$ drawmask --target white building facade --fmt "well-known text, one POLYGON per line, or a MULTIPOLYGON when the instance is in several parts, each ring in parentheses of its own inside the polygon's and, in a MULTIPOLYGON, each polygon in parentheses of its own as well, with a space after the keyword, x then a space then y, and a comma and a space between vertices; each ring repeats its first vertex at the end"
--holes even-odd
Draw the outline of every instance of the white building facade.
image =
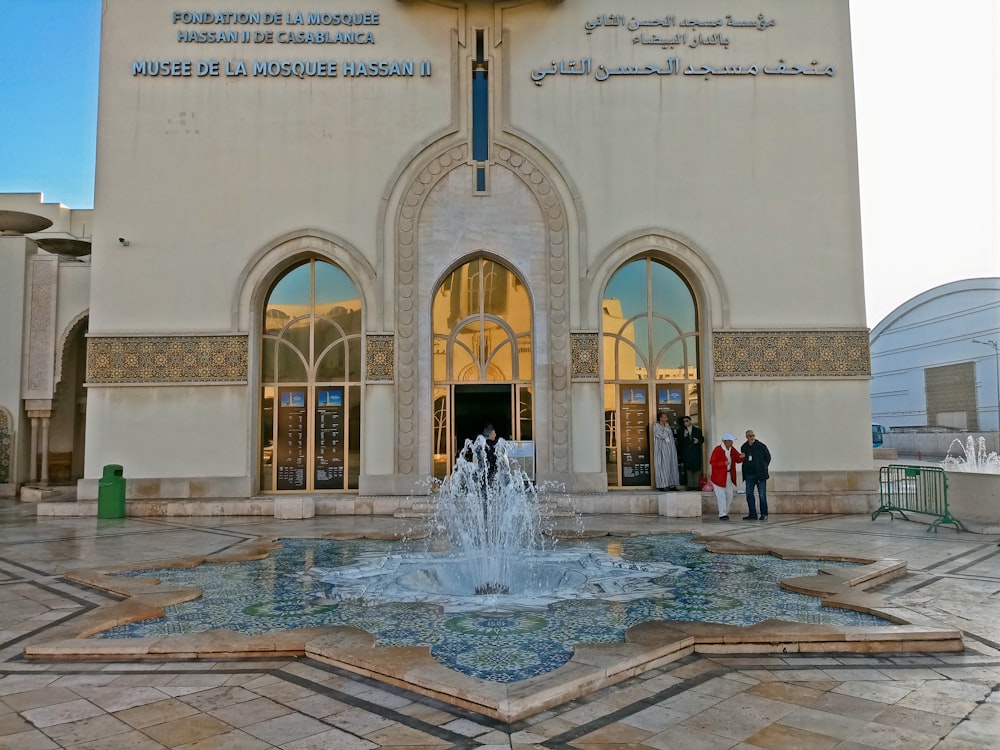
MULTIPOLYGON (((536 480, 561 482, 584 510, 644 512, 653 507, 650 426, 659 410, 694 416, 710 441, 751 428, 772 448, 774 510, 866 510, 872 498, 868 338, 864 307, 848 0, 778 0, 765 10, 744 0, 722 4, 636 0, 614 10, 595 1, 370 0, 360 10, 325 0, 300 0, 297 4, 107 0, 103 24, 94 223, 66 236, 90 242, 89 263, 44 250, 44 239, 60 228, 6 228, 5 248, 3 348, 23 352, 1 369, 0 402, 10 424, 8 485, 51 482, 50 457, 67 466, 82 499, 95 497, 104 465, 123 465, 130 498, 219 498, 296 494, 320 497, 330 513, 391 513, 427 490, 427 477, 444 475, 462 444, 488 422, 530 454, 536 480), (86 364, 67 371, 67 346, 77 339, 86 364), (57 386, 72 381, 73 419, 56 418, 70 397, 57 386)), ((29 214, 66 212, 30 196, 0 196, 0 207, 29 214)))

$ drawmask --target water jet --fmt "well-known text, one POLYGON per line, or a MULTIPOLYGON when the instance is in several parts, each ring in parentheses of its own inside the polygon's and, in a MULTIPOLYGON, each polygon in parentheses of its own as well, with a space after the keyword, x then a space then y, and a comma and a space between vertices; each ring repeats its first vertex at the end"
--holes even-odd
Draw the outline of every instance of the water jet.
POLYGON ((980 435, 977 439, 970 434, 963 443, 958 438, 951 442, 946 458, 941 461, 941 467, 948 471, 989 474, 1000 474, 1000 456, 996 451, 988 452, 986 446, 986 438, 980 435), (963 451, 961 456, 952 456, 951 452, 956 446, 963 451))

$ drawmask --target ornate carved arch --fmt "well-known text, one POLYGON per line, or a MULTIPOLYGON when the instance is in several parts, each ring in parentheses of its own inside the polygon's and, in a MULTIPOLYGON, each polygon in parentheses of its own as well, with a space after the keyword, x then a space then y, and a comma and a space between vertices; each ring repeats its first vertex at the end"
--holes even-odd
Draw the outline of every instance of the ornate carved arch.
POLYGON ((242 270, 234 287, 232 308, 232 323, 234 331, 253 331, 253 322, 269 286, 295 259, 315 255, 339 266, 348 274, 362 298, 362 303, 369 317, 378 310, 378 298, 375 288, 376 271, 356 248, 344 239, 320 230, 309 228, 290 232, 264 244, 254 254, 242 270))
POLYGON ((56 348, 55 357, 55 386, 57 386, 63 381, 63 371, 65 352, 71 338, 79 326, 89 318, 89 310, 84 310, 75 317, 65 328, 61 334, 56 348))
MULTIPOLYGON (((545 404, 550 413, 551 470, 559 475, 570 471, 570 313, 569 306, 570 272, 566 210, 554 183, 536 162, 507 144, 494 144, 495 164, 508 170, 520 179, 537 201, 546 226, 546 297, 549 337, 545 345, 549 359, 549 369, 539 368, 540 377, 547 377, 550 397, 545 404)), ((417 472, 419 433, 417 407, 418 370, 417 359, 421 343, 417 337, 417 298, 423 290, 417 289, 416 238, 418 219, 426 200, 440 180, 454 169, 467 166, 469 157, 468 145, 460 144, 444 149, 428 159, 403 192, 397 213, 395 263, 396 295, 398 429, 397 434, 397 470, 405 475, 417 472)))

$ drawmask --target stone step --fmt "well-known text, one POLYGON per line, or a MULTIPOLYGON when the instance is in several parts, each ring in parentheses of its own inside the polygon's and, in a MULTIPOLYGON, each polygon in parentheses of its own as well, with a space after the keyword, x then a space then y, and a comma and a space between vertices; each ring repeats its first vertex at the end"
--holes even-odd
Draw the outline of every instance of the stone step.
POLYGON ((432 512, 437 510, 437 503, 433 502, 423 501, 417 501, 408 506, 410 509, 426 511, 432 512))
MULTIPOLYGON (((577 515, 576 511, 572 503, 568 498, 562 497, 558 498, 546 498, 539 502, 539 515, 544 518, 565 518, 577 515)), ((437 501, 432 499, 419 499, 413 501, 411 505, 400 508, 393 513, 393 517, 400 518, 429 518, 434 516, 437 510, 437 501)))

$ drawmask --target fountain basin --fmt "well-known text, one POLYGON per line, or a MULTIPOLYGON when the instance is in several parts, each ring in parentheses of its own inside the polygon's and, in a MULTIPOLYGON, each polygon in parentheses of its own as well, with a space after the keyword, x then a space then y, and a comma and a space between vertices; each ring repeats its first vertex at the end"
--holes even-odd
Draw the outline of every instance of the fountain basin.
MULTIPOLYGON (((127 598, 123 601, 89 611, 49 631, 50 640, 25 644, 24 653, 27 659, 199 659, 308 657, 504 721, 515 721, 692 654, 789 653, 932 653, 962 651, 962 633, 948 627, 902 623, 902 610, 865 591, 905 574, 905 564, 899 561, 872 561, 846 568, 818 567, 821 574, 782 582, 782 586, 821 597, 824 605, 874 614, 896 624, 868 627, 798 623, 772 619, 749 626, 677 621, 649 621, 631 626, 617 643, 578 643, 569 661, 553 671, 513 683, 500 683, 456 672, 433 658, 430 646, 378 646, 374 636, 354 627, 307 627, 246 634, 229 629, 176 635, 97 639, 86 637, 122 623, 161 617, 165 606, 195 599, 201 592, 196 588, 158 581, 146 575, 123 577, 122 572, 174 567, 195 570, 202 563, 264 560, 277 546, 274 540, 260 538, 205 559, 189 558, 67 572, 65 577, 127 598)), ((757 545, 721 537, 695 538, 719 557, 769 554, 786 559, 825 556, 757 545)), ((759 585, 753 595, 768 594, 759 585)))
POLYGON ((543 609, 559 601, 613 598, 621 603, 651 597, 667 600, 673 596, 669 586, 671 578, 689 572, 687 567, 662 561, 627 562, 600 549, 582 547, 562 549, 526 551, 504 568, 505 580, 498 581, 491 577, 492 569, 479 553, 466 552, 457 554, 425 553, 392 554, 380 559, 365 556, 358 563, 331 568, 312 568, 307 575, 323 586, 323 594, 311 598, 313 602, 321 605, 342 602, 404 602, 432 604, 447 612, 464 612, 543 609))
POLYGON ((564 570, 552 564, 533 565, 525 563, 515 565, 515 582, 508 584, 496 584, 491 586, 490 582, 477 582, 469 577, 461 563, 455 565, 438 563, 431 567, 421 566, 400 576, 397 581, 401 586, 419 594, 427 593, 447 597, 466 599, 473 597, 488 597, 491 601, 499 597, 533 598, 562 591, 578 590, 586 583, 586 576, 581 570, 564 570))
POLYGON ((949 508, 953 516, 959 519, 969 530, 979 533, 1000 533, 1000 475, 965 471, 950 471, 946 469, 949 508))

